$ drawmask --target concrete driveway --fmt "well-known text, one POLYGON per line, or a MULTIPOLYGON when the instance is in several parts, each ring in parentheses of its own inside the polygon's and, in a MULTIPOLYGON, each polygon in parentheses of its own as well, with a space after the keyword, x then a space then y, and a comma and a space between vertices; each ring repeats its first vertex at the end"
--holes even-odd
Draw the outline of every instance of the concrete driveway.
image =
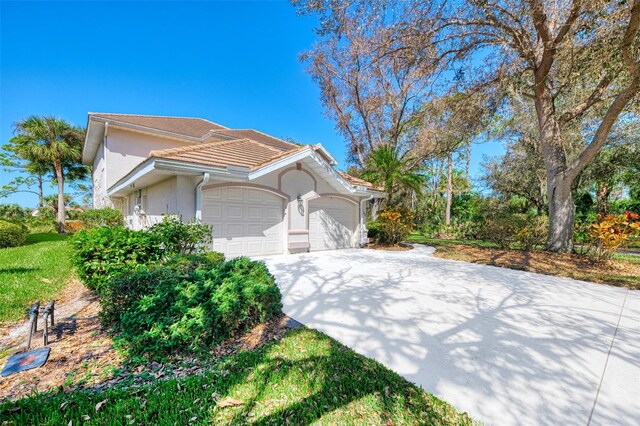
POLYGON ((306 325, 324 332, 360 353, 377 360, 406 378, 487 424, 640 425, 640 292, 536 274, 434 258, 429 247, 419 246, 410 252, 392 252, 355 249, 270 257, 263 258, 281 286, 285 313, 306 325))

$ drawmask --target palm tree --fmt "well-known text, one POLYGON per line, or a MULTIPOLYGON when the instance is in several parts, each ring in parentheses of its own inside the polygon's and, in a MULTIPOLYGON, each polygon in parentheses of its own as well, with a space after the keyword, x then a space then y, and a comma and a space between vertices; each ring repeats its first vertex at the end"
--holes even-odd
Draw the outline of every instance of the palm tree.
POLYGON ((395 147, 385 144, 378 147, 370 152, 366 160, 366 165, 365 170, 362 174, 362 178, 369 181, 374 184, 382 186, 388 195, 386 203, 389 204, 394 193, 399 190, 412 190, 416 193, 420 193, 425 182, 425 177, 415 168, 415 161, 408 157, 408 153, 402 153, 399 147, 395 147))
POLYGON ((32 116, 15 124, 16 136, 9 141, 13 144, 15 153, 25 160, 34 163, 45 163, 51 166, 58 189, 57 212, 57 218, 58 232, 63 233, 65 229, 65 200, 64 195, 65 171, 70 168, 76 167, 80 161, 84 136, 84 130, 70 124, 64 120, 49 116, 32 116))

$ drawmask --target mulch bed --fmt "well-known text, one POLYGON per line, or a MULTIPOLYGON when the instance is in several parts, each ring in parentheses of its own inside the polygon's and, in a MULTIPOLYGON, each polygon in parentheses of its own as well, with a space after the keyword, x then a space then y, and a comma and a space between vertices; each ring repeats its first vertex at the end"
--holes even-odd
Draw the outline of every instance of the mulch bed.
MULTIPOLYGON (((60 298, 59 308, 61 312, 69 312, 77 305, 77 310, 71 315, 57 317, 55 327, 50 333, 51 356, 42 367, 17 373, 0 379, 0 400, 15 400, 36 392, 55 390, 66 392, 79 388, 99 390, 111 387, 137 386, 158 380, 183 377, 195 374, 201 374, 217 361, 238 352, 255 349, 271 341, 278 339, 287 331, 300 325, 284 315, 257 326, 244 335, 228 339, 215 346, 209 354, 176 357, 166 362, 149 361, 145 364, 126 360, 120 352, 114 348, 112 339, 102 327, 99 317, 101 308, 94 296, 82 305, 77 301, 92 296, 86 288, 73 281, 60 298)), ((0 368, 9 355, 23 349, 23 344, 26 334, 15 332, 25 324, 4 324, 0 331, 2 346, 9 349, 4 351, 0 360, 0 368)), ((32 340, 31 350, 42 346, 41 330, 32 340)))
POLYGON ((544 274, 560 276, 636 289, 640 289, 640 264, 620 261, 595 261, 587 257, 574 254, 558 253, 543 251, 506 250, 458 244, 438 245, 434 255, 436 257, 490 265, 544 274))
POLYGON ((370 243, 366 245, 368 249, 380 250, 391 251, 408 251, 413 249, 413 246, 412 246, 408 244, 401 243, 397 245, 385 245, 374 243, 370 243))

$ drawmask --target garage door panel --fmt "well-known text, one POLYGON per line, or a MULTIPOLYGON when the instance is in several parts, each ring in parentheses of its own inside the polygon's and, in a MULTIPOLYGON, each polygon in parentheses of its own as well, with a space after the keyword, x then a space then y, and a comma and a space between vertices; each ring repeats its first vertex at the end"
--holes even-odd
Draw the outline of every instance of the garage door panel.
POLYGON ((355 232, 357 221, 357 212, 356 205, 342 199, 336 198, 324 197, 310 201, 309 206, 309 237, 310 249, 313 251, 353 247, 353 237, 355 232))
POLYGON ((219 188, 215 190, 203 190, 202 211, 203 222, 214 226, 214 237, 212 248, 223 253, 228 257, 274 254, 282 253, 284 249, 283 236, 283 201, 275 195, 265 191, 242 188, 219 188), (210 192, 216 194, 210 197, 210 192))

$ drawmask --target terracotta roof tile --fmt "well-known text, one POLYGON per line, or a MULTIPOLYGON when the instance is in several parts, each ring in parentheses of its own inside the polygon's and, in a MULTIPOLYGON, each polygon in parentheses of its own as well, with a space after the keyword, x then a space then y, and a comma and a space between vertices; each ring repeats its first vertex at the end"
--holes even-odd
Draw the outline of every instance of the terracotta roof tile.
POLYGON ((376 186, 369 182, 359 178, 355 177, 343 172, 338 172, 339 175, 344 179, 351 184, 355 186, 363 186, 369 189, 371 189, 379 191, 383 191, 383 188, 381 187, 376 186))
POLYGON ((152 151, 149 156, 154 157, 167 158, 192 163, 220 167, 234 166, 247 167, 252 169, 264 164, 286 156, 298 150, 292 150, 284 152, 275 148, 250 139, 245 138, 217 142, 205 143, 195 146, 152 151))
POLYGON ((248 138, 284 151, 289 150, 296 150, 300 146, 293 143, 282 140, 252 129, 226 129, 215 132, 219 134, 231 136, 238 138, 248 138))
MULTIPOLYGON (((102 113, 90 113, 90 116, 122 123, 145 127, 151 130, 159 130, 196 138, 200 138, 204 141, 192 146, 154 151, 150 152, 149 157, 164 158, 191 163, 217 167, 237 166, 255 169, 286 157, 309 147, 285 141, 252 129, 230 129, 205 119, 142 115, 102 113), (230 140, 221 140, 220 136, 235 138, 230 140)), ((370 183, 339 171, 340 176, 354 186, 361 186, 376 190, 383 190, 370 183)))
POLYGON ((189 118, 158 116, 140 115, 116 114, 90 113, 91 116, 119 122, 129 124, 146 127, 192 137, 201 138, 213 131, 228 130, 225 127, 207 120, 198 118, 189 118))

